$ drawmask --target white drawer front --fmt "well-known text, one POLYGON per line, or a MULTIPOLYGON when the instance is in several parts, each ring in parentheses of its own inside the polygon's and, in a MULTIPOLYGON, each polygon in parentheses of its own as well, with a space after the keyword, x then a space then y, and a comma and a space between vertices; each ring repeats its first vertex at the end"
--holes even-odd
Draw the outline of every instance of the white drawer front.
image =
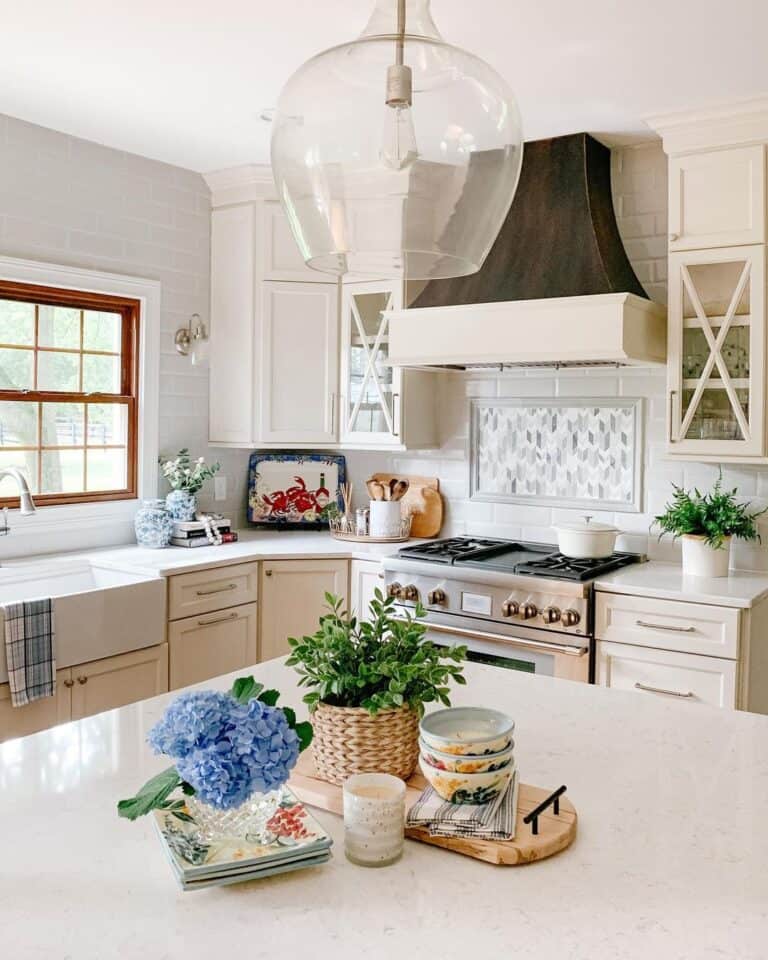
POLYGON ((169 619, 173 620, 256 601, 258 588, 258 567, 256 563, 246 563, 192 572, 171 577, 169 587, 169 619))
POLYGON ((596 593, 596 620, 595 631, 597 639, 697 654, 735 659, 738 657, 739 613, 737 609, 700 604, 604 593, 596 593))
POLYGON ((645 696, 683 703, 701 703, 732 709, 736 708, 737 665, 734 661, 600 641, 597 650, 597 681, 600 685, 618 689, 636 691, 645 696))

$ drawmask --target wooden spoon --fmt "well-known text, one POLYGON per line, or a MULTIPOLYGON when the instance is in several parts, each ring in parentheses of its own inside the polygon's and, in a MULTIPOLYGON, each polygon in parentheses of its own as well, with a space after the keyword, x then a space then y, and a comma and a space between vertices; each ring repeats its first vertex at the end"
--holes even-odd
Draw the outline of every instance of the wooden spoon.
POLYGON ((380 501, 384 499, 384 486, 378 481, 371 480, 367 482, 366 486, 372 499, 376 501, 380 501))
POLYGON ((399 501, 405 496, 409 488, 409 480, 396 480, 398 481, 393 481, 394 485, 392 489, 391 498, 392 500, 399 501))

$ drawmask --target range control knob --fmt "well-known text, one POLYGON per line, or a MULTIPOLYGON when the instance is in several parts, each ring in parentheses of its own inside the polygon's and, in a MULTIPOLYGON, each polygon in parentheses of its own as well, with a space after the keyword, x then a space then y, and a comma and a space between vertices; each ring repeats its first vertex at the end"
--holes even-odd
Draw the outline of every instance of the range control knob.
POLYGON ((415 585, 410 584, 405 586, 402 591, 402 596, 405 600, 412 601, 419 601, 419 594, 418 590, 415 585))
POLYGON ((548 624, 556 623, 561 618, 560 608, 553 606, 547 606, 542 611, 541 615, 544 622, 548 624))
POLYGON ((527 602, 520 609, 520 615, 523 620, 527 620, 536 616, 538 612, 538 609, 534 603, 527 602))
POLYGON ((519 613, 520 607, 519 602, 512 600, 508 600, 501 604, 501 610, 502 616, 507 618, 515 616, 519 613))
POLYGON ((400 598, 402 594, 402 587, 400 583, 396 582, 393 582, 387 586, 387 596, 394 598, 400 598))
POLYGON ((436 589, 428 592, 428 603, 431 605, 441 605, 446 603, 447 597, 445 593, 442 589, 436 589))
POLYGON ((581 618, 577 610, 567 609, 561 613, 561 621, 564 626, 571 627, 578 625, 581 618))

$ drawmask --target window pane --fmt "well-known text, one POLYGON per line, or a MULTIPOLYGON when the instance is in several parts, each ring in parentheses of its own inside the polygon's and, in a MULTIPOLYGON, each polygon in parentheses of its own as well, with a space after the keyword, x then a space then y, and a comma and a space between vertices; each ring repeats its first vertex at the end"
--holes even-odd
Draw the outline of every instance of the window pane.
POLYGON ((34 355, 32 350, 0 349, 0 389, 32 389, 34 385, 33 381, 34 371, 34 355))
POLYGON ((87 452, 87 490, 91 491, 124 489, 127 485, 126 470, 126 449, 112 449, 100 450, 91 448, 87 452))
POLYGON ((112 356, 92 355, 85 354, 83 358, 83 391, 90 392, 120 393, 120 358, 112 356))
MULTIPOLYGON (((19 469, 27 480, 30 489, 33 494, 37 492, 37 453, 33 451, 0 451, 0 468, 15 467, 19 469)), ((18 486, 13 478, 5 477, 0 481, 0 497, 18 497, 19 493, 18 486)))
POLYGON ((84 404, 66 403, 43 403, 42 408, 42 445, 47 446, 82 446, 84 442, 83 438, 84 430, 84 404))
POLYGON ((123 404, 88 404, 88 437, 87 442, 89 446, 122 445, 127 444, 127 419, 128 407, 123 404))
POLYGON ((84 349, 119 353, 121 349, 122 318, 120 314, 91 311, 84 311, 84 349))
POLYGON ((79 383, 79 375, 80 355, 76 354, 53 352, 38 352, 38 381, 37 388, 40 390, 77 392, 80 388, 79 383))
POLYGON ((1 401, 0 406, 0 447, 37 446, 37 432, 38 404, 33 402, 15 401, 1 401))
POLYGON ((38 342, 39 346, 76 349, 80 349, 80 310, 72 308, 57 307, 42 305, 38 307, 38 342))
POLYGON ((33 304, 25 303, 16 301, 0 300, 0 343, 30 345, 34 344, 34 331, 35 309, 33 304))
POLYGON ((42 451, 42 493, 69 493, 82 492, 84 488, 84 450, 52 451, 42 451))

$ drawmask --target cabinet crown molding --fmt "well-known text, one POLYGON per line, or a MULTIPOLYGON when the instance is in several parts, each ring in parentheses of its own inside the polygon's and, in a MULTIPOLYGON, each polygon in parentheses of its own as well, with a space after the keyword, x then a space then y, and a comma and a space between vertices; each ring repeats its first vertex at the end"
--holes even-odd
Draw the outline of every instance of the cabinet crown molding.
POLYGON ((687 153, 760 143, 768 143, 768 95, 759 97, 721 103, 697 109, 655 115, 645 118, 646 124, 661 136, 665 152, 671 156, 687 153))
POLYGON ((246 202, 256 199, 277 199, 271 167, 267 164, 245 164, 239 166, 210 172, 203 175, 211 193, 211 203, 214 208, 230 204, 246 202))

